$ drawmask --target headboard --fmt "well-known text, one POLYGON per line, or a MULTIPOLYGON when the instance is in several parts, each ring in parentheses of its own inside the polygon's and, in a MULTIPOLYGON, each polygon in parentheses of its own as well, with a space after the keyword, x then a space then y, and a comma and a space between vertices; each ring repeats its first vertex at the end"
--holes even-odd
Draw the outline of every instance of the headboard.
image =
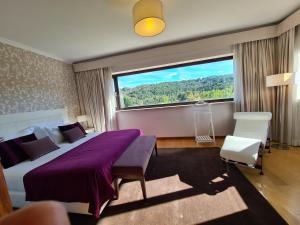
POLYGON ((68 120, 67 113, 67 108, 61 108, 63 109, 46 110, 31 112, 20 113, 4 115, 0 115, 0 137, 6 137, 10 135, 11 134, 19 132, 33 125, 38 124, 45 122, 52 121, 57 121, 62 120, 65 122, 69 121, 68 120))

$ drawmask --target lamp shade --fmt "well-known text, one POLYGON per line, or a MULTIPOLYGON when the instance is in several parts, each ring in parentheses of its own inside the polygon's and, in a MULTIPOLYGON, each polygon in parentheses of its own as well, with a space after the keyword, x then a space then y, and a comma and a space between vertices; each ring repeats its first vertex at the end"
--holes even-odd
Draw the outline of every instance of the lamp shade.
POLYGON ((87 115, 80 115, 78 116, 77 117, 77 121, 80 122, 86 122, 88 119, 87 115))
POLYGON ((147 36, 149 37, 154 36, 162 32, 165 28, 165 22, 163 16, 163 5, 161 1, 162 0, 140 0, 134 5, 133 10, 134 29, 137 34, 143 36, 147 36))
POLYGON ((284 85, 288 85, 295 84, 295 74, 293 73, 282 73, 280 74, 270 75, 266 77, 266 86, 269 87, 280 86, 284 85))

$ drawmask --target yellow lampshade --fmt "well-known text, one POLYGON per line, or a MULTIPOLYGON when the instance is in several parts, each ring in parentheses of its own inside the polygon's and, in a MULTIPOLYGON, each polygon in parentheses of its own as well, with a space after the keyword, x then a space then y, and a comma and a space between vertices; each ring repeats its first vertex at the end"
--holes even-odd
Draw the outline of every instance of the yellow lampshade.
POLYGON ((163 16, 163 6, 161 0, 139 0, 134 6, 133 11, 134 29, 137 34, 143 36, 147 36, 149 37, 157 35, 162 32, 165 28, 165 22, 163 16))

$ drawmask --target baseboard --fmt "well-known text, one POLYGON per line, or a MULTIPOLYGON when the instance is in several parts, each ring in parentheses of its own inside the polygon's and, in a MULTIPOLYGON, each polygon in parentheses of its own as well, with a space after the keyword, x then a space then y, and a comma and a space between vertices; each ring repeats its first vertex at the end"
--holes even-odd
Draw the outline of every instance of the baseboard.
MULTIPOLYGON (((187 139, 185 140, 195 139, 195 137, 193 136, 190 136, 186 137, 157 137, 158 140, 166 140, 169 139, 167 140, 173 139, 171 140, 180 139, 187 139)), ((225 138, 225 136, 215 136, 216 139, 221 138, 225 138)))

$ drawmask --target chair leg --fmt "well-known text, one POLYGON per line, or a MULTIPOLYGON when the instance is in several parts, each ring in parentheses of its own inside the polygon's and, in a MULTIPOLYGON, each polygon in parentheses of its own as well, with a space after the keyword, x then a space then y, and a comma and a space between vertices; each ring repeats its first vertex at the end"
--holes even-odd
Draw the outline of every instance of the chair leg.
POLYGON ((255 169, 260 170, 260 175, 264 175, 263 169, 262 165, 257 165, 256 164, 255 169))
POLYGON ((145 178, 141 178, 143 179, 140 179, 142 191, 144 200, 148 199, 147 198, 146 191, 145 178))
POLYGON ((262 149, 260 153, 259 153, 261 161, 260 170, 260 175, 264 175, 263 170, 263 148, 260 149, 262 149))
POLYGON ((261 155, 261 162, 260 175, 264 175, 263 168, 263 157, 261 155))
POLYGON ((268 149, 268 153, 271 153, 271 145, 270 138, 267 138, 267 140, 266 144, 265 149, 268 149))
POLYGON ((119 197, 119 189, 118 178, 116 178, 114 179, 114 183, 115 193, 114 200, 117 200, 119 197))

